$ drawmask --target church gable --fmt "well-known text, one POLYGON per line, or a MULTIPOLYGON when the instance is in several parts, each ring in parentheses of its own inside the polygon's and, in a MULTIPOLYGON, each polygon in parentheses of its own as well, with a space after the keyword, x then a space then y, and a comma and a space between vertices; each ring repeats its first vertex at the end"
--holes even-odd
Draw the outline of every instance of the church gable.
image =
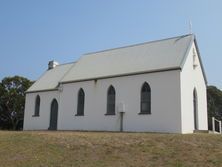
POLYGON ((200 75, 202 75, 206 85, 207 85, 207 79, 205 71, 203 65, 201 57, 198 46, 195 36, 194 37, 194 38, 192 42, 191 42, 189 47, 188 47, 186 55, 184 57, 183 61, 181 63, 181 68, 182 70, 187 62, 188 61, 189 61, 190 65, 190 70, 194 70, 194 72, 197 68, 200 72, 200 75), (189 58, 191 60, 188 60, 189 58), (191 57, 188 57, 189 56, 191 57))

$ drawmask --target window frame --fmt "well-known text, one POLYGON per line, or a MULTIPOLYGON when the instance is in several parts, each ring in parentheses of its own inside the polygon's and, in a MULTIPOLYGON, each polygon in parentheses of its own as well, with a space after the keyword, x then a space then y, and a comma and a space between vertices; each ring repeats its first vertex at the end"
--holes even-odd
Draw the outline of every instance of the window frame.
POLYGON ((140 110, 139 115, 151 115, 152 111, 151 113, 151 89, 150 85, 146 82, 145 81, 142 85, 140 92, 140 110), (148 106, 148 109, 146 111, 142 109, 144 108, 142 107, 144 104, 148 106), (143 97, 146 96, 148 97, 143 97))
POLYGON ((114 85, 110 85, 107 91, 107 95, 106 110, 106 114, 104 115, 116 115, 116 91, 114 87, 112 86, 114 85))
POLYGON ((85 102, 85 93, 83 89, 81 87, 78 92, 77 101, 77 114, 76 112, 75 116, 84 116, 85 102))
POLYGON ((37 95, 35 99, 35 104, 34 113, 33 117, 39 117, 40 115, 40 111, 41 99, 39 95, 37 95))

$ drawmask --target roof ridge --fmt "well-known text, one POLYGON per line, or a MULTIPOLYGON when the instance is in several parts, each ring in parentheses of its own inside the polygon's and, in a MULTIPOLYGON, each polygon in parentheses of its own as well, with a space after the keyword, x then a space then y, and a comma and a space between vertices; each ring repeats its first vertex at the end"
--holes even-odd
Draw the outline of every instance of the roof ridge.
POLYGON ((154 40, 146 42, 139 43, 130 45, 122 46, 123 47, 118 47, 102 50, 101 51, 89 52, 82 55, 84 56, 89 56, 93 54, 105 52, 115 50, 126 48, 138 46, 147 44, 152 43, 159 42, 167 40, 170 40, 176 38, 182 38, 193 35, 195 34, 184 34, 186 35, 182 35, 166 38, 161 39, 157 40, 154 40))
POLYGON ((69 62, 61 64, 59 64, 55 67, 60 66, 71 64, 74 64, 78 61, 73 61, 75 62, 69 62))

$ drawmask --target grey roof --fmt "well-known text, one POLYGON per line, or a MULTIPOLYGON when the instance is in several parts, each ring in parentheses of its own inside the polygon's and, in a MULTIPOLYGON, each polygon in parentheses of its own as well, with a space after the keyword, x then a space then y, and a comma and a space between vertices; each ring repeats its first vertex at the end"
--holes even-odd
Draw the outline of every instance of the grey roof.
POLYGON ((113 49, 92 53, 87 54, 81 57, 76 64, 64 77, 61 81, 63 83, 103 78, 117 76, 133 74, 155 71, 167 70, 171 69, 182 68, 183 62, 185 56, 187 51, 194 39, 194 35, 190 34, 191 35, 186 35, 167 39, 150 42, 124 47, 113 49))
MULTIPOLYGON (((136 74, 159 71, 182 69, 183 66, 191 46, 194 41, 199 54, 199 52, 195 37, 192 33, 188 35, 185 35, 176 37, 134 45, 112 49, 86 54, 80 58, 77 62, 63 65, 56 66, 54 69, 46 71, 28 90, 27 92, 45 91, 57 89, 59 83, 65 83, 97 79, 120 76, 136 74)), ((202 69, 204 77, 206 82, 206 78, 201 60, 199 57, 201 64, 202 69)))
POLYGON ((40 91, 44 91, 55 90, 58 86, 59 83, 64 76, 74 64, 75 63, 71 63, 67 64, 59 65, 54 68, 50 70, 48 70, 32 85, 27 91, 27 93, 32 92, 40 91))

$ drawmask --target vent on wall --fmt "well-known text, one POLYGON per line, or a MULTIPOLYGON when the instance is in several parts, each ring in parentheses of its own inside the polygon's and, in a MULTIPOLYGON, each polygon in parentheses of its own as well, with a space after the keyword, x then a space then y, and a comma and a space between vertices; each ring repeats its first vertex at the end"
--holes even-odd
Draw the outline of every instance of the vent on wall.
POLYGON ((193 49, 193 66, 194 70, 198 65, 197 56, 195 49, 193 49))

